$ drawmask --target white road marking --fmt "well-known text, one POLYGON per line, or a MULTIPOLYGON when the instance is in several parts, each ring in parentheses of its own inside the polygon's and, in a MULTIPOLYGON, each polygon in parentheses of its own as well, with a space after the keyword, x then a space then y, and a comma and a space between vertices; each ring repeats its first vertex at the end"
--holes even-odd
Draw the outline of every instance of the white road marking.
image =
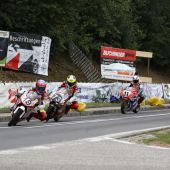
POLYGON ((113 138, 105 136, 98 136, 100 137, 95 137, 83 139, 84 140, 90 142, 97 142, 105 140, 113 140, 113 138))
POLYGON ((8 129, 12 127, 10 127, 0 127, 0 129, 8 129))
MULTIPOLYGON (((154 117, 165 116, 170 115, 170 113, 161 113, 163 114, 158 114, 154 115, 156 114, 149 115, 133 116, 128 116, 119 118, 105 119, 100 119, 90 120, 76 121, 55 123, 48 123, 44 125, 45 124, 41 125, 38 125, 26 127, 22 127, 28 129, 36 128, 51 127, 59 126, 68 125, 82 124, 89 123, 96 123, 101 122, 114 121, 123 120, 130 119, 135 118, 133 119, 143 118, 154 117)), ((10 128, 12 127, 0 127, 0 129, 3 129, 10 128)))
POLYGON ((6 150, 0 151, 0 155, 10 155, 19 153, 20 151, 16 149, 12 149, 10 150, 6 150))
MULTIPOLYGON (((99 119, 95 122, 95 120, 90 120, 90 122, 94 123, 92 122, 94 122, 96 123, 102 121, 100 122, 107 121, 111 121, 125 119, 133 118, 148 117, 158 116, 169 115, 170 113, 163 113, 165 114, 150 115, 136 116, 132 116, 120 118, 110 119, 99 119)), ((164 111, 169 111, 170 109, 161 109, 159 110, 142 110, 142 112, 154 112, 152 111, 156 112, 159 112, 163 110, 164 111)), ((85 122, 89 123, 86 121, 74 121, 70 122, 67 122, 67 124, 77 124, 75 123, 73 122, 78 122, 87 123, 85 122)), ((41 126, 43 125, 37 125, 39 126, 25 127, 23 128, 32 128, 45 127, 43 126, 45 125, 41 126)), ((100 115, 89 115, 91 116, 87 116, 89 117, 102 116, 100 115)), ((53 123, 49 123, 51 124, 46 124, 45 126, 52 126, 54 125, 50 125, 53 123)), ((7 122, 0 122, 0 124, 7 124, 7 122)), ((8 128, 12 128, 10 127, 0 127, 1 128, 5 128, 3 129, 8 128)), ((38 120, 33 120, 30 122, 35 122, 38 120)), ((63 125, 65 124, 61 124, 57 123, 57 125, 63 125)), ((110 115, 108 114, 103 114, 106 115, 110 115)), ((56 126, 56 123, 55 124, 56 126)))
POLYGON ((113 139, 112 137, 112 141, 125 144, 136 144, 132 142, 131 142, 118 139, 113 139))
POLYGON ((156 149, 158 149, 169 150, 170 148, 157 146, 146 146, 145 144, 145 147, 156 149))
POLYGON ((133 119, 133 118, 136 119, 142 118, 155 117, 165 116, 170 115, 170 113, 165 113, 161 114, 157 114, 155 115, 156 114, 149 115, 135 116, 131 116, 119 118, 105 119, 100 119, 90 120, 76 121, 57 123, 50 123, 43 125, 34 126, 24 127, 22 128, 26 128, 30 129, 35 128, 50 127, 58 126, 71 125, 81 124, 90 123, 106 122, 109 121, 116 121, 120 120, 133 119))

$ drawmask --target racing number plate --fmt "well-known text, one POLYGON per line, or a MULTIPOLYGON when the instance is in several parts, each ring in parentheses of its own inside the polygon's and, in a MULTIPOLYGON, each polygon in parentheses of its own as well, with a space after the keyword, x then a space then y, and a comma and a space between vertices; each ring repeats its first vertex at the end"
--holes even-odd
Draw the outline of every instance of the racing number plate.
POLYGON ((131 91, 125 90, 124 92, 124 96, 127 97, 129 96, 130 92, 131 91))
POLYGON ((55 94, 54 96, 53 94, 52 100, 56 102, 57 103, 61 103, 59 102, 63 99, 62 98, 59 94, 55 94))
POLYGON ((32 102, 29 98, 28 98, 24 101, 26 105, 30 106, 32 102))

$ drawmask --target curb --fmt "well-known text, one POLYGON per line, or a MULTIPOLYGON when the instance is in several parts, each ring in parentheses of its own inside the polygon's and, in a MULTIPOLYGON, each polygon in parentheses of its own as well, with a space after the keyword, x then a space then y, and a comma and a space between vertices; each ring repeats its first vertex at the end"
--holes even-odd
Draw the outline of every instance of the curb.
MULTIPOLYGON (((122 114, 120 112, 120 108, 113 109, 115 108, 113 107, 114 108, 108 107, 102 107, 102 109, 100 108, 94 108, 96 109, 95 111, 93 107, 93 109, 91 112, 89 107, 85 112, 71 112, 67 115, 65 116, 67 117, 82 116, 87 116, 96 115, 107 114, 118 113, 122 114)), ((170 109, 170 105, 165 105, 167 106, 146 106, 141 108, 142 111, 152 110, 156 110, 160 109, 158 110, 170 109)), ((10 113, 8 116, 6 113, 6 115, 2 113, 1 115, 0 113, 0 122, 6 122, 10 120, 11 118, 10 113)))
POLYGON ((170 124, 169 126, 164 126, 152 128, 138 130, 125 132, 119 133, 113 134, 115 135, 110 135, 110 137, 117 139, 129 138, 130 137, 143 134, 146 133, 160 130, 169 129, 170 128, 170 124))
MULTIPOLYGON (((77 112, 70 112, 68 116, 67 114, 67 117, 78 116, 87 116, 94 115, 107 114, 116 113, 120 113, 121 115, 120 108, 118 109, 107 109, 103 108, 103 110, 96 110, 99 108, 95 108, 97 109, 93 111, 77 112)), ((170 105, 166 105, 168 106, 149 106, 145 107, 147 106, 141 108, 141 111, 156 110, 160 109, 158 110, 170 109, 170 105)))

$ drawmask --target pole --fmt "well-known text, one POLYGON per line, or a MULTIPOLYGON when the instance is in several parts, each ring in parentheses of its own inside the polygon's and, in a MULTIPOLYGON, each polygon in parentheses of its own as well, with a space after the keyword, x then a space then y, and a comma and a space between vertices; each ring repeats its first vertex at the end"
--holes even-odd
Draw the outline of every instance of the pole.
POLYGON ((148 58, 148 76, 149 76, 150 64, 150 58, 148 58))

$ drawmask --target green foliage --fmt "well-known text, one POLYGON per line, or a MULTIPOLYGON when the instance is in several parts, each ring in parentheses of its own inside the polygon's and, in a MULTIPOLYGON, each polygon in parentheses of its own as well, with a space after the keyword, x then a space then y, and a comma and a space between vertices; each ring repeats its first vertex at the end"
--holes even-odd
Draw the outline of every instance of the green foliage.
POLYGON ((153 138, 145 139, 142 141, 146 144, 148 144, 152 142, 160 142, 162 144, 170 144, 170 130, 167 130, 163 131, 158 131, 157 133, 157 131, 153 133, 154 137, 153 138))
POLYGON ((159 66, 165 67, 169 67, 170 62, 169 57, 170 59, 170 47, 169 49, 170 41, 170 1, 168 0, 135 0, 135 4, 137 8, 138 22, 141 26, 144 31, 145 35, 145 37, 142 41, 141 49, 144 50, 149 51, 153 51, 154 55, 153 62, 159 66))
POLYGON ((71 41, 75 42, 79 47, 85 51, 88 56, 92 56, 96 58, 100 55, 100 46, 103 45, 133 49, 151 51, 155 52, 153 62, 159 66, 168 66, 170 63, 169 56, 170 58, 170 50, 169 46, 170 42, 170 0, 92 0, 94 1, 86 0, 47 0, 2 0, 0 7, 0 29, 12 31, 33 33, 48 36, 52 38, 52 56, 55 56, 56 52, 68 51, 68 43, 71 41))

